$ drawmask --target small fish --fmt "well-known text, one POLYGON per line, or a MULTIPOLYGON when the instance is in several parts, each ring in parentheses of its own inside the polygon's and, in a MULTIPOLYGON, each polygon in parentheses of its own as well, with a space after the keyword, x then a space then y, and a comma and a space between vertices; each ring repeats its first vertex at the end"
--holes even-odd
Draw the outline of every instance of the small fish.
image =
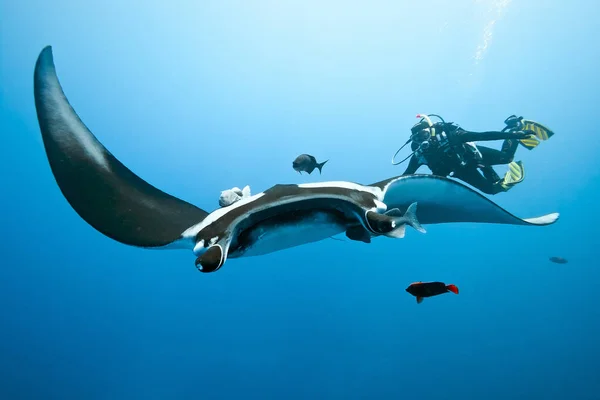
POLYGON ((564 264, 568 263, 568 260, 564 258, 560 257, 551 257, 548 259, 552 262, 560 264, 564 264))
POLYGON ((300 173, 303 171, 311 174, 316 167, 321 174, 322 171, 322 167, 329 161, 327 160, 321 163, 317 162, 315 157, 311 155, 307 154, 300 154, 293 162, 293 169, 300 173))
POLYGON ((457 294, 460 292, 457 286, 452 284, 447 285, 442 282, 416 282, 410 284, 405 290, 409 293, 416 297, 417 303, 421 303, 425 297, 430 297, 450 292, 457 294))

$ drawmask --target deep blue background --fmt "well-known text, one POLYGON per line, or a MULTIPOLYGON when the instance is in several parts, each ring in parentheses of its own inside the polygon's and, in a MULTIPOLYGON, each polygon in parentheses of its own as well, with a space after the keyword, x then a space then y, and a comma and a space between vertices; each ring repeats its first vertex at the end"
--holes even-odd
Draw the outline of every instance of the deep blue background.
POLYGON ((600 399, 600 332, 598 252, 599 136, 597 117, 599 80, 598 3, 590 1, 466 1, 252 1, 153 2, 105 0, 97 2, 0 0, 0 207, 0 399, 303 399, 307 398, 600 399), (97 137, 130 168, 153 185, 208 210, 216 208, 220 190, 249 184, 255 194, 277 183, 341 180, 371 183, 403 172, 389 163, 393 152, 405 141, 417 113, 437 112, 471 130, 501 129, 504 118, 514 113, 548 124, 557 134, 530 153, 521 147, 515 157, 525 162, 527 178, 521 185, 492 199, 522 218, 560 211, 559 223, 544 228, 465 224, 429 226, 426 236, 409 229, 405 240, 378 239, 370 245, 329 240, 257 258, 230 260, 217 274, 198 274, 191 252, 140 250, 108 240, 83 222, 63 198, 48 167, 35 115, 32 81, 35 58, 45 45, 52 45, 59 78, 72 105, 97 137), (427 299, 419 305, 403 289, 416 280, 439 280, 458 285, 462 293, 427 299), (290 162, 303 151, 330 161, 321 175, 297 175, 290 162), (564 256, 571 262, 562 266, 548 261, 549 256, 564 256))

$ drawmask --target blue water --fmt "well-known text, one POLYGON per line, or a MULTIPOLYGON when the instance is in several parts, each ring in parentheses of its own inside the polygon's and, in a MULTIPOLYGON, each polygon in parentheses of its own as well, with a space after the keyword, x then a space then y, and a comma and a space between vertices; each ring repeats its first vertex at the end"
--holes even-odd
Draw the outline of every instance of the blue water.
POLYGON ((600 46, 597 19, 600 3, 588 1, 558 2, 431 0, 397 2, 245 1, 161 2, 104 0, 96 2, 0 0, 0 178, 2 186, 0 296, 0 398, 5 399, 542 399, 600 399, 600 316, 597 224, 600 186, 598 104, 600 46), (33 101, 33 69, 38 53, 51 44, 59 78, 70 101, 85 123, 114 155, 151 184, 210 211, 216 208, 220 190, 249 184, 255 194, 277 183, 347 180, 368 184, 403 172, 389 163, 393 152, 405 141, 417 113, 438 113, 470 130, 500 129, 505 118, 513 113, 548 124, 557 134, 532 151, 519 148, 516 158, 524 161, 527 177, 521 185, 492 199, 523 218, 560 211, 560 222, 543 228, 468 224, 430 225, 426 235, 410 230, 404 240, 378 239, 369 244, 328 240, 260 257, 230 260, 216 274, 199 274, 190 251, 141 250, 114 242, 89 227, 68 205, 54 181, 43 148, 33 101), (458 285, 460 295, 448 294, 419 303, 403 289, 415 280, 439 280, 458 285), (297 175, 290 162, 304 151, 329 161, 322 174, 297 175), (569 264, 551 264, 549 256, 567 257, 569 264))

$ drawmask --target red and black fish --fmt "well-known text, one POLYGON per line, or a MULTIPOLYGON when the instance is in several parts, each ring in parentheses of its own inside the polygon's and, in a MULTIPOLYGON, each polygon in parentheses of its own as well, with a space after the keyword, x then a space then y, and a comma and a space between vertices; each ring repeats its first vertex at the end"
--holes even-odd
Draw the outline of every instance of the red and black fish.
POLYGON ((405 290, 409 293, 416 297, 417 303, 421 303, 425 297, 430 297, 450 292, 457 294, 460 292, 457 286, 453 284, 446 285, 445 283, 441 282, 416 282, 410 284, 405 290))

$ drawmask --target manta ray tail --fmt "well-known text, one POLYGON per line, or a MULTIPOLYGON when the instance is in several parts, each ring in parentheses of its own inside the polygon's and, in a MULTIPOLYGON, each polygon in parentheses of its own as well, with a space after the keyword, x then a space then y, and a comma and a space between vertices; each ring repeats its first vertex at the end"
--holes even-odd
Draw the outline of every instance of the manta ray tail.
POLYGON ((86 127, 69 103, 62 89, 56 73, 51 46, 47 46, 39 53, 34 72, 34 97, 38 120, 46 153, 52 172, 63 195, 78 215, 97 230, 108 237, 125 244, 143 247, 162 247, 178 240, 186 229, 204 219, 208 213, 184 201, 159 190, 136 175, 111 154, 86 127))

